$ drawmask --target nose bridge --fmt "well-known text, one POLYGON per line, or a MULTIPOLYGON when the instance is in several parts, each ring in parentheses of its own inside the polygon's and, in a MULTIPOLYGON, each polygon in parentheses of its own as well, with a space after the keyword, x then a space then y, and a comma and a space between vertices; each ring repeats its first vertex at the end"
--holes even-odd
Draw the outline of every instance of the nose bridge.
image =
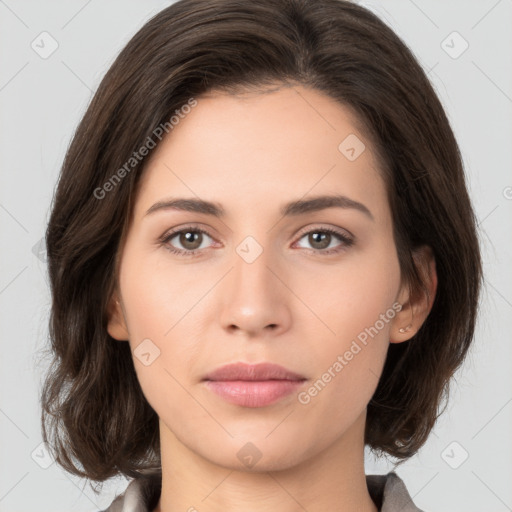
MULTIPOLYGON (((255 295, 254 299, 263 298, 272 290, 271 282, 275 280, 275 277, 268 267, 276 266, 271 250, 268 246, 264 246, 265 240, 261 243, 253 236, 247 236, 238 245, 235 249, 233 276, 233 283, 235 291, 243 296, 250 294, 243 300, 247 300, 251 297, 251 293, 255 295)), ((269 300, 268 296, 265 300, 269 300)))
POLYGON ((233 269, 228 280, 228 286, 224 288, 222 302, 223 306, 222 321, 225 327, 231 328, 235 326, 242 330, 252 331, 256 332, 270 325, 274 328, 278 326, 283 327, 288 321, 289 313, 285 295, 282 284, 275 274, 281 272, 275 270, 279 265, 270 248, 260 243, 253 236, 249 236, 236 246, 232 261, 233 269))

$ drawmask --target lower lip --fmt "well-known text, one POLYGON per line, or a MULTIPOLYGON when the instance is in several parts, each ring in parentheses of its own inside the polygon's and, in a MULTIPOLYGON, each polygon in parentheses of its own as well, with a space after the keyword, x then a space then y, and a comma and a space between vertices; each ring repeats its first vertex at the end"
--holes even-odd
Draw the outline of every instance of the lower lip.
POLYGON ((264 381, 204 381, 209 389, 231 403, 246 407, 262 407, 274 403, 297 390, 304 382, 304 380, 300 381, 282 380, 268 380, 264 381))

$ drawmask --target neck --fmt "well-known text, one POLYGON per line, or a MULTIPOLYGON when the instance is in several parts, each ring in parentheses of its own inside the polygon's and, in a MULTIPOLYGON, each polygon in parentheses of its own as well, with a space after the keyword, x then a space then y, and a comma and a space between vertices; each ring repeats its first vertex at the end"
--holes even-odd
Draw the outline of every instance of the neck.
POLYGON ((366 410, 359 419, 334 443, 309 457, 304 458, 285 468, 280 467, 277 461, 272 466, 255 464, 250 470, 240 471, 240 463, 235 459, 232 465, 219 465, 192 451, 184 444, 161 422, 160 427, 162 468, 162 491, 159 503, 154 512, 195 512, 206 509, 212 512, 226 512, 242 510, 246 512, 261 512, 271 510, 283 512, 296 512, 328 510, 338 512, 379 512, 369 494, 364 469, 364 426, 366 415, 366 410))

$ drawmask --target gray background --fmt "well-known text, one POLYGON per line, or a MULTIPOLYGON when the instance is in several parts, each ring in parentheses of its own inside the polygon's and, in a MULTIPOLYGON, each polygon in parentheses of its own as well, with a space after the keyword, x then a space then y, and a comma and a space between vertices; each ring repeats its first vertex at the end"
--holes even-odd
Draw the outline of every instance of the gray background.
MULTIPOLYGON (((0 221, 2 240, 0 275, 1 352, 0 387, 0 511, 92 511, 105 508, 128 483, 124 477, 106 483, 101 495, 97 497, 86 482, 67 474, 54 464, 41 444, 39 390, 46 363, 38 352, 47 342, 47 325, 50 302, 44 255, 39 246, 49 214, 49 205, 63 157, 75 128, 102 76, 123 46, 144 22, 171 2, 152 0, 112 0, 108 2, 73 0, 0 0, 0 156, 1 160, 0 221), (40 52, 51 50, 51 38, 39 35, 46 30, 59 45, 53 54, 42 59, 40 52), (31 47, 33 40, 39 52, 31 47)), ((463 368, 456 374, 448 406, 423 449, 398 470, 417 506, 428 511, 512 511, 512 374, 511 370, 512 290, 511 258, 512 226, 512 50, 512 0, 445 1, 389 0, 361 3, 376 12, 405 40, 427 71, 445 107, 461 147, 479 223, 486 278, 475 345, 463 368)), ((392 467, 389 462, 373 460, 367 453, 366 473, 385 473, 392 467)))

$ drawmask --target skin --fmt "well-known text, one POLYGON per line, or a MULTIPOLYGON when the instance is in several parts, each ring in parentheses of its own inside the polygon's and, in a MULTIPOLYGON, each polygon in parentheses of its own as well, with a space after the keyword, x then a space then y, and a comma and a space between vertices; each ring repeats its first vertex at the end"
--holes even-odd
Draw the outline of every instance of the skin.
POLYGON ((134 355, 134 366, 145 396, 159 416, 162 465, 162 495, 156 511, 249 511, 377 511, 366 486, 364 467, 364 432, 367 405, 376 389, 390 343, 406 342, 417 332, 430 310, 437 284, 433 257, 427 247, 418 255, 431 301, 424 295, 411 299, 407 286, 401 286, 400 269, 392 232, 392 220, 383 180, 372 148, 349 110, 316 90, 293 86, 236 96, 218 93, 198 98, 198 103, 151 154, 134 206, 133 216, 120 257, 118 289, 111 302, 108 331, 116 340, 127 340, 133 352, 145 338, 160 350, 160 355, 147 367, 134 355), (229 362, 275 362, 308 378, 301 390, 307 390, 345 352, 360 333, 372 325, 397 301, 402 308, 307 405, 299 402, 296 392, 266 407, 249 408, 231 404, 206 389, 202 379, 209 372, 229 362), (282 203, 335 192, 366 205, 374 219, 356 209, 333 207, 288 218, 279 214, 282 203), (145 215, 152 205, 172 196, 217 201, 226 211, 225 217, 168 209, 145 215), (340 251, 326 256, 318 238, 308 237, 308 232, 322 233, 322 228, 334 228, 355 240, 349 247, 334 235, 324 244, 340 251), (191 225, 209 232, 193 242, 177 235, 164 244, 158 240, 171 230, 191 225), (350 134, 355 134, 367 148, 352 162, 337 147, 350 134), (235 250, 250 235, 264 251, 250 264, 235 250), (252 468, 243 465, 236 453, 250 441, 262 455, 252 468), (165 244, 183 250, 198 248, 198 257, 170 253, 165 244))

